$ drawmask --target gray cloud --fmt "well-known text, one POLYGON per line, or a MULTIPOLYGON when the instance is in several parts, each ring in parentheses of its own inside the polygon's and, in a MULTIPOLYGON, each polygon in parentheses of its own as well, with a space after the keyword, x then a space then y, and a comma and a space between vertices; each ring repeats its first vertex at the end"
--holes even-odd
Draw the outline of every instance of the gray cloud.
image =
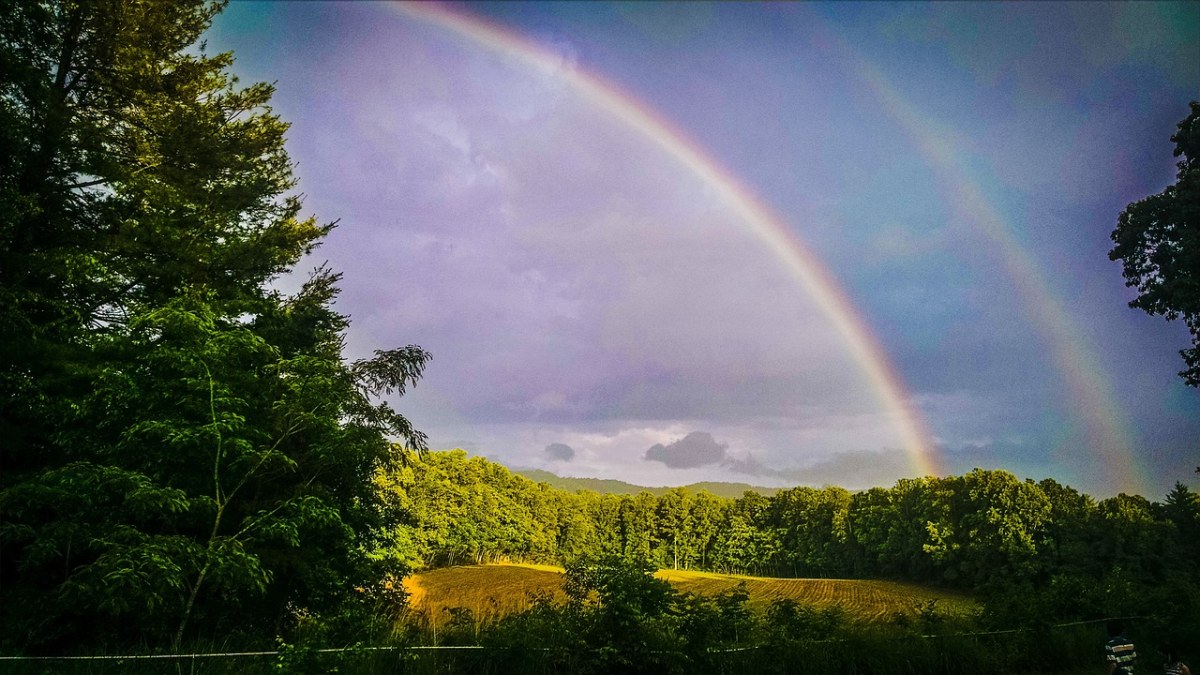
POLYGON ((734 472, 757 477, 781 477, 782 473, 765 465, 752 455, 744 459, 730 457, 725 459, 722 466, 734 472))
POLYGON ((647 450, 644 459, 648 461, 659 461, 671 468, 694 468, 713 464, 724 460, 726 456, 727 444, 717 443, 710 433, 695 431, 688 434, 683 438, 667 445, 656 444, 647 450))
POLYGON ((811 466, 783 471, 781 475, 799 484, 816 486, 825 485, 837 485, 851 489, 860 489, 878 486, 891 486, 900 477, 913 477, 914 473, 907 456, 901 451, 868 451, 840 453, 811 466))
POLYGON ((544 451, 546 455, 552 459, 566 462, 572 460, 575 455, 575 450, 568 445, 561 443, 551 443, 545 447, 544 451))
POLYGON ((855 451, 838 453, 828 458, 805 467, 777 469, 762 463, 752 455, 745 459, 729 458, 722 462, 723 468, 746 475, 784 481, 790 484, 814 486, 833 485, 854 489, 893 485, 897 479, 913 475, 909 461, 902 451, 855 451))

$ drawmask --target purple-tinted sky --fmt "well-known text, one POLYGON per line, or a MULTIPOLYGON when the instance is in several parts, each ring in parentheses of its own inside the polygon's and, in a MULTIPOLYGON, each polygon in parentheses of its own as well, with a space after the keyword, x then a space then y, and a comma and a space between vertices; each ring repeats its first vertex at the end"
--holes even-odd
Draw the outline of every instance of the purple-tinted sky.
POLYGON ((233 2, 209 33, 209 51, 234 50, 243 81, 277 81, 276 111, 293 124, 288 140, 310 211, 341 223, 306 267, 326 260, 345 274, 339 309, 352 316, 349 356, 416 342, 435 355, 425 379, 397 405, 440 447, 461 447, 506 463, 653 485, 724 479, 773 484, 885 485, 914 472, 886 408, 816 301, 716 191, 657 145, 570 85, 579 75, 602 77, 687 137, 774 211, 826 267, 874 335, 933 435, 947 471, 1003 467, 1025 477, 1052 477, 1099 495, 1138 486, 1157 499, 1178 479, 1195 486, 1200 454, 1200 394, 1177 378, 1186 329, 1131 309, 1118 264, 1108 261, 1109 235, 1124 204, 1159 191, 1175 178, 1170 133, 1200 93, 1200 4, 1168 3, 690 4, 490 3, 449 7, 501 27, 555 58, 535 65, 385 3, 233 2), (1127 432, 1134 475, 1115 476, 1092 446, 1115 429, 1127 432), (1080 393, 1079 382, 1103 385, 1110 397, 1080 393))

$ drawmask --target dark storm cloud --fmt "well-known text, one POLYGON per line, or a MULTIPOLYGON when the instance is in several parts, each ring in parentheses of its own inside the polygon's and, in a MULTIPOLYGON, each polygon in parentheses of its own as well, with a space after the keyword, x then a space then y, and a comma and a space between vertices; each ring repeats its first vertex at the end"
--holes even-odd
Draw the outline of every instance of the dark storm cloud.
POLYGON ((716 442, 710 433, 695 431, 688 434, 683 438, 667 445, 656 444, 647 450, 644 459, 648 461, 659 461, 671 468, 694 468, 714 464, 725 459, 725 455, 728 445, 716 442))
POLYGON ((575 450, 568 445, 561 443, 550 443, 544 450, 545 454, 552 459, 565 462, 573 459, 575 455, 575 450))

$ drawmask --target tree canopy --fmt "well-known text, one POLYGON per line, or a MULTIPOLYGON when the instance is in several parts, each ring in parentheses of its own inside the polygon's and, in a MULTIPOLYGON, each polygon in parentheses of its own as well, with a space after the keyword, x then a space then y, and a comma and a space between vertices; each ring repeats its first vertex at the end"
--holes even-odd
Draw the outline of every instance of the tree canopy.
POLYGON ((1192 346, 1180 351, 1186 366, 1180 374, 1190 386, 1200 386, 1200 101, 1190 103, 1190 114, 1181 122, 1171 140, 1175 145, 1174 156, 1179 157, 1176 183, 1160 193, 1129 204, 1119 217, 1117 226, 1111 235, 1115 245, 1108 255, 1112 261, 1121 260, 1126 284, 1137 289, 1139 295, 1129 305, 1153 315, 1163 315, 1169 320, 1182 319, 1191 332, 1192 346))
POLYGON ((422 450, 425 438, 380 398, 417 380, 430 355, 415 346, 377 352, 375 358, 347 364, 341 355, 347 320, 332 309, 339 274, 325 268, 316 269, 296 295, 283 294, 270 284, 316 246, 332 226, 304 216, 284 141, 287 126, 268 106, 274 89, 266 83, 241 86, 231 72, 232 54, 208 54, 199 39, 223 3, 201 1, 139 2, 128 0, 0 0, 0 514, 0 638, 23 647, 104 641, 155 643, 228 629, 274 627, 296 611, 327 611, 347 596, 344 589, 382 577, 368 551, 381 516, 370 476, 399 457, 393 439, 422 450))

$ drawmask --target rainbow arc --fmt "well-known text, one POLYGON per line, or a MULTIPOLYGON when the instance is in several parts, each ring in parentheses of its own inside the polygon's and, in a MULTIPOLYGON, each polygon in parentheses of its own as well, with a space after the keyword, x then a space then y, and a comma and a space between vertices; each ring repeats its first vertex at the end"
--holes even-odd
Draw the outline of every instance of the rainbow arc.
MULTIPOLYGON (((936 445, 897 372, 848 296, 787 222, 694 141, 651 108, 597 73, 581 69, 559 70, 560 57, 504 26, 434 3, 388 3, 404 15, 434 25, 480 47, 497 52, 529 67, 559 71, 565 85, 584 101, 616 119, 669 156, 714 191, 739 218, 775 255, 788 272, 809 294, 844 341, 847 350, 894 423, 898 441, 918 475, 944 475, 936 445)), ((1020 246, 1010 224, 983 189, 968 173, 956 153, 881 72, 825 27, 825 36, 853 65, 855 75, 863 81, 911 138, 924 158, 945 184, 952 187, 956 207, 969 215, 981 232, 995 242, 1003 263, 1041 332, 1072 396, 1094 454, 1105 464, 1110 486, 1145 494, 1146 481, 1133 455, 1133 437, 1094 355, 1068 322, 1061 302, 1051 291, 1032 257, 1020 246)))

